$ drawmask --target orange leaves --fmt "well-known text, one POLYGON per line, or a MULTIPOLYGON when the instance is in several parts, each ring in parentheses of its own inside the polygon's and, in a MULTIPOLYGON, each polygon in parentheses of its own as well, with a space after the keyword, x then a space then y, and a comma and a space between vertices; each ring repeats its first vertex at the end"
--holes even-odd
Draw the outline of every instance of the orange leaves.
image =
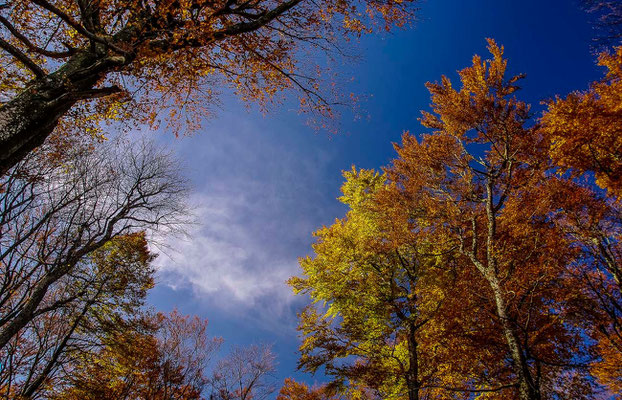
MULTIPOLYGON (((414 234, 454 246, 459 271, 471 268, 480 274, 476 292, 466 285, 458 296, 486 298, 496 319, 484 337, 507 346, 505 350, 514 367, 506 370, 498 369, 500 380, 514 375, 520 398, 531 399, 533 391, 567 392, 564 396, 588 397, 592 376, 570 366, 570 361, 587 366, 593 349, 601 355, 592 363, 593 373, 615 392, 618 388, 620 343, 611 341, 619 332, 621 295, 620 290, 622 255, 620 243, 622 225, 618 203, 613 202, 621 174, 620 141, 621 80, 622 48, 614 55, 601 56, 601 63, 611 70, 603 81, 592 85, 590 92, 572 94, 566 99, 551 103, 540 127, 527 128, 529 106, 514 97, 515 83, 521 76, 505 79, 507 63, 503 58, 503 48, 489 40, 490 60, 474 57, 472 66, 460 71, 461 88, 456 90, 445 76, 440 83, 428 84, 432 99, 433 113, 423 111, 422 124, 435 130, 434 134, 422 135, 421 140, 405 134, 402 146, 395 146, 399 156, 387 170, 391 189, 380 194, 382 204, 409 208, 410 231, 414 234), (610 198, 604 198, 574 176, 552 175, 551 161, 576 173, 594 171, 598 185, 609 190, 610 198), (567 379, 573 383, 566 390, 550 386, 567 379), (542 382, 540 387, 531 387, 535 375, 542 382), (588 336, 598 342, 597 348, 591 349, 588 336), (566 367, 544 366, 541 360, 566 367), (482 283, 490 287, 482 292, 482 283)), ((470 316, 457 319, 468 324, 470 316)))
POLYGON ((115 400, 121 398, 163 400, 173 398, 181 400, 202 400, 202 391, 207 382, 204 375, 207 362, 221 342, 219 339, 208 339, 206 333, 207 321, 196 317, 184 316, 175 310, 169 314, 160 313, 154 316, 150 316, 112 337, 106 337, 104 344, 97 352, 77 356, 69 382, 52 389, 55 394, 50 398, 59 399, 115 400))
MULTIPOLYGON (((327 365, 327 371, 351 387, 364 386, 383 397, 404 398, 407 391, 449 398, 462 387, 482 398, 587 398, 597 379, 617 391, 620 354, 617 347, 606 344, 620 325, 621 233, 620 208, 581 182, 550 171, 549 142, 538 126, 529 128, 529 106, 514 97, 520 75, 507 79, 503 48, 489 39, 490 60, 474 57, 472 66, 460 71, 460 88, 455 88, 446 76, 439 83, 429 84, 433 112, 423 112, 422 124, 435 132, 417 137, 406 132, 395 147, 398 157, 381 174, 354 168, 346 173, 341 200, 351 208, 345 217, 316 232, 315 256, 300 260, 305 276, 290 281, 296 292, 308 293, 316 303, 302 314, 300 328, 304 335, 301 365, 311 370, 327 365), (418 367, 416 380, 411 377, 413 364, 418 367), (591 362, 592 376, 587 369, 591 362)), ((291 385, 301 397, 309 392, 306 387, 291 385)), ((611 77, 603 91, 619 81, 611 77)))
POLYGON ((612 83, 620 81, 622 78, 622 46, 620 46, 615 48, 613 54, 605 52, 600 54, 598 60, 598 64, 607 68, 605 79, 611 81, 612 83))
POLYGON ((434 113, 423 113, 422 124, 436 130, 433 134, 423 135, 420 141, 409 135, 403 136, 403 144, 395 147, 399 156, 386 171, 395 188, 383 198, 383 204, 390 204, 390 197, 399 198, 398 204, 411 209, 410 230, 434 243, 446 243, 454 257, 457 271, 471 271, 476 282, 456 294, 468 308, 457 319, 461 325, 477 331, 486 327, 487 332, 482 336, 471 334, 467 337, 496 343, 491 352, 511 360, 511 364, 503 366, 491 359, 482 361, 486 369, 495 371, 500 382, 515 381, 520 399, 532 399, 530 393, 546 389, 532 386, 536 375, 543 373, 553 383, 565 372, 540 365, 538 360, 549 360, 557 364, 568 363, 572 358, 585 356, 580 336, 563 322, 563 306, 568 288, 564 278, 565 268, 575 260, 577 252, 571 250, 571 242, 550 219, 558 206, 540 198, 557 187, 546 181, 547 165, 540 138, 535 130, 526 128, 529 106, 513 97, 516 88, 512 85, 521 76, 505 79, 507 63, 503 58, 503 49, 490 39, 488 47, 494 58, 484 61, 476 55, 471 66, 460 71, 461 88, 456 90, 445 76, 439 84, 428 84, 434 113), (494 319, 489 326, 479 319, 477 304, 466 301, 475 297, 485 298, 494 319), (565 350, 573 345, 573 352, 565 350))
POLYGON ((325 386, 315 387, 310 388, 307 384, 297 382, 291 378, 286 378, 280 390, 276 400, 337 400, 338 397, 329 395, 329 392, 325 386))
POLYGON ((474 56, 472 66, 459 71, 460 79, 462 86, 460 90, 455 89, 448 78, 443 76, 440 83, 427 83, 426 86, 430 92, 434 114, 424 111, 421 122, 424 126, 445 132, 464 140, 482 143, 486 142, 491 138, 483 136, 484 132, 488 135, 502 135, 505 129, 522 129, 522 125, 528 117, 529 106, 510 97, 517 88, 513 84, 523 76, 519 75, 506 79, 505 75, 507 60, 503 59, 503 47, 498 46, 494 40, 488 39, 488 48, 494 58, 482 61, 479 56, 474 56))
POLYGON ((579 174, 589 171, 594 173, 599 186, 618 198, 622 195, 622 47, 617 47, 615 54, 602 54, 599 58, 599 64, 608 67, 608 72, 602 81, 593 83, 589 91, 572 93, 564 99, 558 98, 548 104, 548 109, 541 118, 543 126, 542 131, 550 143, 550 152, 554 162, 565 170, 569 169, 579 174))
POLYGON ((592 371, 600 383, 608 387, 611 393, 616 395, 615 399, 620 399, 622 395, 622 342, 619 338, 602 336, 599 339, 597 346, 597 355, 601 359, 592 366, 592 371))

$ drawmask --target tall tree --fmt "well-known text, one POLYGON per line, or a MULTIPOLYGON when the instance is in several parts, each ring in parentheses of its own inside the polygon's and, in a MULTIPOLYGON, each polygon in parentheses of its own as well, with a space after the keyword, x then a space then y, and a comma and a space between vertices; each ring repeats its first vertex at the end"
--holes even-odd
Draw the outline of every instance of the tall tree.
POLYGON ((622 386, 622 321, 622 205, 618 199, 605 197, 597 194, 594 187, 582 180, 560 182, 557 191, 551 193, 551 203, 557 205, 555 222, 579 256, 568 268, 575 294, 569 305, 577 325, 581 326, 596 344, 595 356, 591 364, 592 374, 613 393, 619 393, 622 386))
POLYGON ((583 287, 577 288, 577 267, 584 257, 560 212, 566 206, 580 210, 586 205, 576 196, 566 198, 568 204, 558 202, 561 186, 575 187, 566 177, 552 174, 548 142, 538 128, 526 126, 530 120, 529 106, 515 97, 519 76, 507 78, 503 48, 489 39, 490 60, 474 57, 472 66, 459 71, 461 87, 457 90, 446 76, 438 83, 429 83, 433 112, 423 112, 422 124, 435 131, 419 139, 407 133, 396 147, 398 157, 386 170, 387 184, 376 187, 362 174, 344 187, 362 187, 360 196, 368 199, 364 210, 352 206, 345 219, 319 231, 314 257, 301 260, 306 277, 292 281, 296 290, 308 292, 314 301, 328 303, 328 313, 317 316, 315 307, 302 316, 301 328, 306 336, 302 349, 301 365, 326 366, 329 373, 345 376, 357 368, 382 365, 370 360, 419 356, 409 361, 402 376, 397 371, 386 375, 402 378, 407 389, 389 394, 413 398, 425 388, 438 396, 467 398, 477 392, 478 398, 515 398, 526 400, 549 398, 586 398, 594 385, 588 371, 591 358, 588 326, 575 316, 576 304, 584 300, 583 287), (379 340, 377 346, 356 350, 363 338, 379 340), (426 321, 419 330, 408 328, 408 321, 416 321, 419 315, 426 321), (406 343, 416 344, 416 351, 406 350, 406 343), (364 362, 352 363, 362 353, 364 362), (419 374, 414 380, 408 373, 414 370, 419 374), (462 367, 446 370, 445 365, 462 367))
POLYGON ((515 98, 516 83, 522 76, 505 77, 507 62, 503 57, 503 49, 489 39, 489 49, 493 57, 487 61, 475 56, 472 66, 459 71, 461 88, 456 90, 445 76, 440 83, 427 84, 432 96, 433 113, 423 112, 422 124, 436 131, 432 134, 423 136, 421 142, 409 135, 404 136, 402 145, 397 147, 399 157, 388 170, 388 176, 395 183, 396 195, 405 197, 403 201, 423 208, 425 217, 416 224, 430 224, 457 244, 461 263, 477 272, 487 287, 485 294, 494 306, 494 321, 499 335, 496 340, 505 347, 509 378, 515 382, 517 398, 534 400, 554 396, 556 392, 568 390, 565 396, 584 396, 583 390, 589 388, 589 379, 559 388, 559 382, 569 376, 576 376, 587 360, 581 333, 564 321, 566 295, 570 289, 565 278, 566 267, 577 256, 549 216, 555 206, 540 200, 541 193, 550 190, 555 178, 549 175, 545 143, 536 130, 526 127, 529 116, 529 106, 515 98))
POLYGON ((225 81, 245 100, 267 104, 280 91, 294 87, 302 92, 302 104, 329 115, 332 101, 325 98, 319 88, 314 69, 304 67, 309 61, 299 62, 301 46, 329 51, 337 46, 343 35, 355 35, 406 23, 414 12, 412 1, 376 0, 327 1, 279 0, 168 0, 164 1, 142 0, 19 0, 0 3, 0 41, 2 73, 0 83, 3 98, 0 107, 0 171, 4 172, 45 140, 56 127, 97 130, 101 120, 133 118, 154 125, 160 122, 162 108, 169 110, 169 122, 201 119, 216 92, 215 81, 225 81))
POLYGON ((185 316, 176 311, 166 314, 159 313, 146 318, 144 329, 129 330, 118 337, 114 337, 98 352, 88 357, 81 357, 75 367, 66 384, 59 389, 52 387, 53 398, 64 399, 84 399, 171 400, 194 400, 203 399, 204 388, 207 383, 206 367, 223 340, 216 338, 209 338, 207 334, 207 320, 202 320, 197 317, 185 316))
POLYGON ((71 274, 57 284, 44 300, 44 305, 50 308, 33 320, 14 337, 0 354, 2 364, 8 366, 0 371, 0 386, 16 397, 27 399, 44 397, 51 386, 60 388, 72 373, 74 360, 81 358, 89 359, 112 337, 119 337, 134 329, 139 322, 146 291, 153 286, 153 268, 149 265, 153 257, 147 249, 147 244, 143 233, 117 237, 79 263, 71 274))
MULTIPOLYGON (((573 245, 581 254, 581 262, 573 264, 572 273, 576 280, 576 286, 585 295, 577 301, 578 315, 588 323, 586 327, 597 344, 597 358, 592 365, 593 371, 600 381, 614 393, 618 393, 622 387, 622 303, 622 213, 620 200, 622 196, 622 47, 616 47, 612 53, 604 52, 599 55, 599 65, 606 67, 607 71, 603 79, 592 83, 589 90, 573 92, 564 98, 558 97, 548 102, 548 106, 540 120, 541 126, 540 133, 547 142, 549 155, 560 173, 564 173, 573 178, 557 189, 555 201, 559 205, 557 222, 573 245), (606 193, 594 193, 594 182, 606 193)), ((611 30, 608 44, 619 44, 622 6, 614 2, 590 2, 598 12, 603 12, 601 22, 611 30)))
MULTIPOLYGON (((397 203, 379 205, 377 198, 388 190, 385 176, 372 170, 347 170, 340 200, 350 208, 346 217, 316 232, 317 241, 313 246, 315 256, 299 260, 304 276, 289 281, 295 292, 309 295, 315 305, 308 306, 300 316, 299 329, 304 336, 299 366, 314 373, 322 366, 332 379, 329 389, 362 393, 371 390, 381 398, 406 397, 411 400, 435 396, 446 399, 443 388, 464 388, 468 368, 455 362, 460 347, 451 337, 453 328, 441 321, 441 316, 448 311, 446 297, 452 296, 450 288, 456 287, 456 272, 448 255, 452 245, 432 244, 418 231, 409 229, 407 221, 414 215, 397 203)), ((476 357, 471 357, 472 364, 476 364, 476 357)))

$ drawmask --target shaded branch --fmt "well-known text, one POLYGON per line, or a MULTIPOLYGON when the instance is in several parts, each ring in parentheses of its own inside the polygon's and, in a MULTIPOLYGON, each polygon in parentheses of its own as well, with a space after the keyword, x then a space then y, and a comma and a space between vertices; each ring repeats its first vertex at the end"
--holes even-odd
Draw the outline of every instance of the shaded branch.
POLYGON ((17 48, 8 42, 1 38, 0 39, 0 47, 10 54, 14 57, 31 71, 37 78, 43 78, 47 73, 25 54, 17 48))

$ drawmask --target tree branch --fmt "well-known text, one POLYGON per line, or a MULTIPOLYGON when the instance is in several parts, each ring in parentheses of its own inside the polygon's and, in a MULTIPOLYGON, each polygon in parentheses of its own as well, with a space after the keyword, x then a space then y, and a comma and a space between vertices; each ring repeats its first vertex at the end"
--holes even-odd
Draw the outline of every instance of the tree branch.
POLYGON ((12 35, 25 45, 32 51, 39 53, 39 54, 53 58, 66 58, 76 53, 75 49, 69 49, 64 52, 59 52, 47 50, 38 46, 33 43, 16 28, 4 17, 0 16, 0 22, 10 31, 12 35))
POLYGON ((40 67, 32 60, 25 54, 17 48, 12 45, 8 42, 1 38, 0 39, 0 47, 10 54, 14 57, 31 71, 37 78, 41 78, 46 75, 45 71, 40 67))

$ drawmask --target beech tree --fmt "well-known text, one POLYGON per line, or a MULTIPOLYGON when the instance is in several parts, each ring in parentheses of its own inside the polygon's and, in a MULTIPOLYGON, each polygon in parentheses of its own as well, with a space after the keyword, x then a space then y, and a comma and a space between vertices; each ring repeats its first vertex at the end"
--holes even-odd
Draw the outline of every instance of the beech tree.
POLYGON ((0 385, 6 397, 26 399, 48 397, 51 387, 63 387, 74 366, 74 360, 82 358, 91 359, 98 349, 110 342, 110 338, 124 335, 140 326, 140 316, 147 290, 153 286, 153 268, 149 265, 153 257, 148 251, 144 233, 138 233, 115 238, 80 262, 70 274, 55 285, 44 301, 43 309, 49 308, 21 329, 0 353, 2 365, 7 366, 0 371, 0 385))
POLYGON ((619 393, 622 386, 622 300, 622 245, 620 241, 622 237, 622 215, 621 204, 617 198, 605 197, 595 193, 595 188, 581 180, 560 182, 557 190, 548 194, 551 204, 556 204, 555 222, 579 256, 568 268, 572 285, 575 289, 575 295, 570 298, 569 306, 575 323, 583 328, 586 333, 596 344, 594 351, 595 356, 590 365, 593 375, 613 393, 619 393))
POLYGON ((452 244, 430 243, 421 232, 410 228, 408 222, 414 215, 397 203, 379 205, 377 198, 387 190, 386 177, 372 170, 347 170, 340 200, 350 207, 346 217, 316 232, 317 241, 313 246, 315 255, 300 260, 303 277, 289 279, 295 293, 309 295, 314 303, 301 313, 299 329, 303 335, 299 367, 314 373, 320 368, 333 379, 327 386, 329 390, 361 396, 368 392, 382 398, 456 398, 458 392, 501 390, 490 386, 490 382, 474 382, 471 378, 480 354, 490 356, 485 344, 480 344, 480 352, 470 355, 470 364, 457 362, 462 351, 468 344, 459 337, 456 326, 447 314, 457 306, 451 298, 460 298, 465 308, 465 297, 452 291, 463 289, 456 281, 458 273, 451 257, 452 244))
MULTIPOLYGON (((616 394, 622 389, 622 283, 622 211, 620 207, 622 189, 622 47, 616 47, 612 53, 604 52, 599 55, 599 64, 608 69, 602 80, 592 83, 589 90, 573 92, 564 98, 558 97, 548 102, 548 106, 540 120, 541 125, 540 132, 548 143, 548 153, 559 172, 568 174, 573 180, 559 186, 554 194, 556 202, 559 206, 557 222, 573 245, 581 254, 581 261, 571 268, 577 285, 584 295, 575 305, 591 336, 597 343, 596 358, 592 364, 592 371, 599 381, 616 394), (597 194, 590 185, 592 181, 607 193, 597 194)), ((614 2, 596 2, 591 2, 597 12, 608 11, 602 14, 601 22, 609 29, 611 44, 618 44, 622 6, 614 2)))
POLYGON ((313 68, 308 68, 308 57, 302 64, 299 58, 301 46, 330 51, 347 35, 353 36, 406 23, 414 12, 412 1, 376 0, 328 1, 280 0, 169 0, 163 1, 141 0, 19 0, 0 3, 0 41, 2 73, 0 77, 0 171, 4 172, 45 140, 55 128, 62 132, 98 131, 102 120, 131 119, 156 126, 163 117, 175 125, 182 122, 192 125, 204 115, 217 90, 216 82, 223 81, 232 86, 242 99, 266 105, 278 92, 295 87, 302 93, 302 105, 330 115, 332 100, 325 97, 313 68))
POLYGON ((506 349, 512 378, 516 383, 516 397, 522 399, 538 399, 560 395, 583 397, 589 388, 589 379, 560 388, 558 383, 570 375, 577 378, 589 359, 580 331, 565 322, 566 303, 572 290, 566 278, 566 267, 576 260, 575 253, 561 231, 554 226, 550 213, 557 206, 542 200, 541 194, 555 189, 556 177, 549 174, 546 143, 535 129, 526 126, 529 118, 529 106, 515 98, 516 83, 522 76, 505 77, 507 62, 503 57, 503 49, 489 39, 489 49, 493 58, 483 61, 477 55, 473 60, 473 66, 460 71, 461 89, 455 89, 446 77, 441 82, 427 85, 431 93, 433 113, 423 112, 422 124, 436 131, 419 141, 407 134, 403 139, 403 145, 397 147, 399 157, 388 170, 389 178, 398 184, 396 194, 424 208, 428 215, 420 223, 431 223, 457 243, 462 262, 478 272, 488 287, 487 294, 494 304, 495 322, 506 349), (430 220, 430 216, 438 216, 438 221, 430 220), (483 146, 484 150, 478 150, 475 145, 483 146))
POLYGON ((53 398, 69 399, 188 400, 204 399, 203 390, 208 381, 206 375, 207 365, 222 342, 220 338, 209 338, 207 334, 207 320, 202 320, 197 317, 185 316, 175 310, 168 314, 159 313, 152 316, 145 316, 145 324, 143 329, 128 330, 118 337, 111 337, 109 342, 96 353, 79 359, 62 390, 52 388, 53 398))

